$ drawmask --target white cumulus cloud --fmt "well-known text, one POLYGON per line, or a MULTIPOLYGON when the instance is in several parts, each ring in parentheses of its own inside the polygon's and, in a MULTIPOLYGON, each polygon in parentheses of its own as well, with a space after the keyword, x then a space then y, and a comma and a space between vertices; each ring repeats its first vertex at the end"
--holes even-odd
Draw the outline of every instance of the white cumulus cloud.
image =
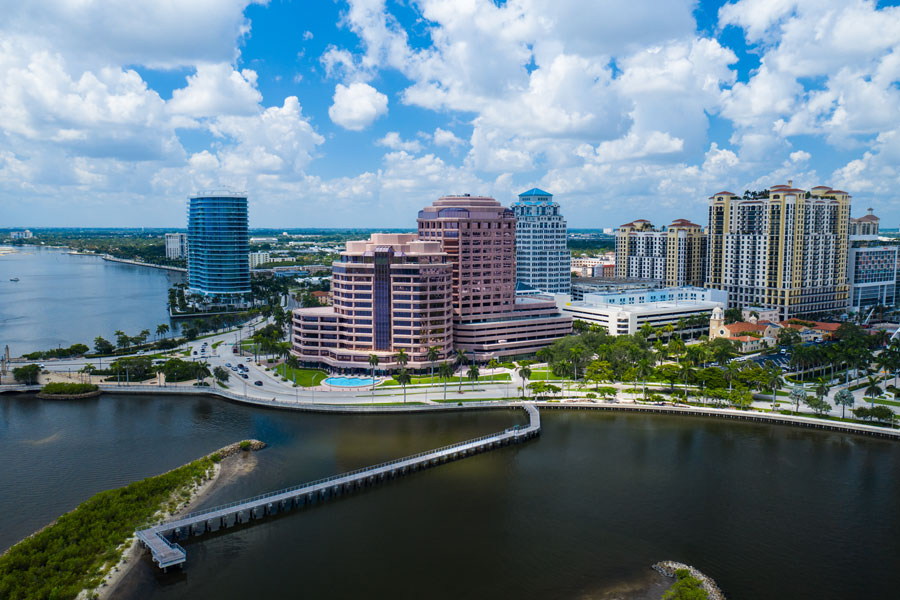
POLYGON ((361 131, 371 125, 374 120, 388 112, 388 98, 367 83, 358 82, 347 85, 336 84, 332 105, 328 111, 329 116, 334 123, 346 129, 353 131, 361 131))

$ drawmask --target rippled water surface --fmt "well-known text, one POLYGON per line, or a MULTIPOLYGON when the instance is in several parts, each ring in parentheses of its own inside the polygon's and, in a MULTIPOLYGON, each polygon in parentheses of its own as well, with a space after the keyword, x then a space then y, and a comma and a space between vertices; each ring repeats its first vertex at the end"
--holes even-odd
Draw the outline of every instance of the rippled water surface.
POLYGON ((185 281, 182 273, 107 261, 97 256, 71 255, 64 250, 25 246, 16 249, 10 254, 0 254, 0 351, 8 344, 13 357, 24 353, 81 343, 91 346, 98 334, 115 343, 114 331, 122 330, 132 336, 147 328, 154 334, 157 325, 164 323, 174 326, 168 315, 166 303, 168 290, 173 283, 185 281), (18 283, 8 280, 19 277, 18 283))
MULTIPOLYGON (((535 441, 445 465, 324 505, 218 535, 190 540, 185 572, 163 575, 146 558, 130 572, 118 598, 261 598, 291 596, 401 598, 641 598, 628 593, 660 583, 648 568, 655 560, 670 559, 691 563, 715 578, 729 598, 893 598, 900 583, 900 444, 782 427, 661 416, 544 411, 542 436, 535 441)), ((326 416, 262 410, 208 399, 103 395, 100 399, 71 403, 36 400, 30 397, 0 398, 0 466, 0 510, 8 517, 0 531, 0 547, 5 547, 97 491, 170 468, 233 441, 251 436, 268 442, 252 472, 217 490, 205 504, 225 502, 494 431, 526 419, 521 411, 399 416, 326 416)))

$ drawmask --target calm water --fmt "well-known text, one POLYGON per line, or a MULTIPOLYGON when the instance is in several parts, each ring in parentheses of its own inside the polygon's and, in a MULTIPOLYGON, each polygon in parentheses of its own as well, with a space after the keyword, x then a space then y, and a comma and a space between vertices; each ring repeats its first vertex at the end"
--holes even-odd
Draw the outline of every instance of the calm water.
POLYGON ((0 352, 8 344, 13 357, 24 353, 80 343, 92 346, 94 337, 101 335, 115 343, 114 331, 122 330, 132 336, 144 329, 149 329, 153 335, 158 324, 165 323, 172 326, 166 307, 168 289, 174 283, 184 281, 182 273, 105 261, 96 256, 70 255, 64 250, 21 247, 12 254, 0 254, 0 352), (20 282, 8 281, 17 276, 20 282))
MULTIPOLYGON (((667 558, 692 563, 714 577, 731 599, 895 597, 900 581, 900 445, 883 441, 743 423, 668 417, 578 412, 543 413, 544 434, 535 441, 456 462, 302 512, 187 543, 188 563, 184 573, 160 575, 147 558, 131 572, 119 598, 262 598, 290 596, 401 598, 608 598, 604 590, 623 581, 646 578, 650 563, 667 558)), ((253 472, 218 490, 206 504, 221 503, 526 422, 521 412, 462 413, 413 416, 329 416, 267 411, 210 399, 106 397, 85 402, 43 402, 28 397, 0 398, 0 466, 0 514, 8 515, 0 529, 0 548, 12 543, 96 491, 168 469, 230 442, 250 436, 269 442, 253 472)))

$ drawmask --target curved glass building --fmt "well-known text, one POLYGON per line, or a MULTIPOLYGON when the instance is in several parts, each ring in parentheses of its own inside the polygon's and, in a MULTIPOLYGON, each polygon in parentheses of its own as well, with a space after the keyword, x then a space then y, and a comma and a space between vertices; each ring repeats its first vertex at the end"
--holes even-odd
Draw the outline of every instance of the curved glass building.
POLYGON ((238 194, 218 193, 214 195, 202 195, 190 198, 188 213, 188 281, 189 291, 206 296, 215 301, 228 303, 240 301, 244 295, 250 293, 250 275, 248 258, 249 248, 247 196, 238 194))

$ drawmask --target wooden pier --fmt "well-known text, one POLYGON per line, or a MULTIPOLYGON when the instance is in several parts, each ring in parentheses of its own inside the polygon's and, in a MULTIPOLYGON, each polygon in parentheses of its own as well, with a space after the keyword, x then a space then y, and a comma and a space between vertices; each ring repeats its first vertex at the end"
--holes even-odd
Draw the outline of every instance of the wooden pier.
POLYGON ((163 570, 183 564, 186 560, 186 551, 176 540, 229 528, 242 523, 313 504, 424 469, 507 445, 524 441, 539 434, 541 427, 538 409, 532 404, 524 404, 530 423, 526 426, 514 426, 503 431, 368 467, 192 513, 182 518, 137 531, 136 536, 151 553, 153 561, 163 570))

